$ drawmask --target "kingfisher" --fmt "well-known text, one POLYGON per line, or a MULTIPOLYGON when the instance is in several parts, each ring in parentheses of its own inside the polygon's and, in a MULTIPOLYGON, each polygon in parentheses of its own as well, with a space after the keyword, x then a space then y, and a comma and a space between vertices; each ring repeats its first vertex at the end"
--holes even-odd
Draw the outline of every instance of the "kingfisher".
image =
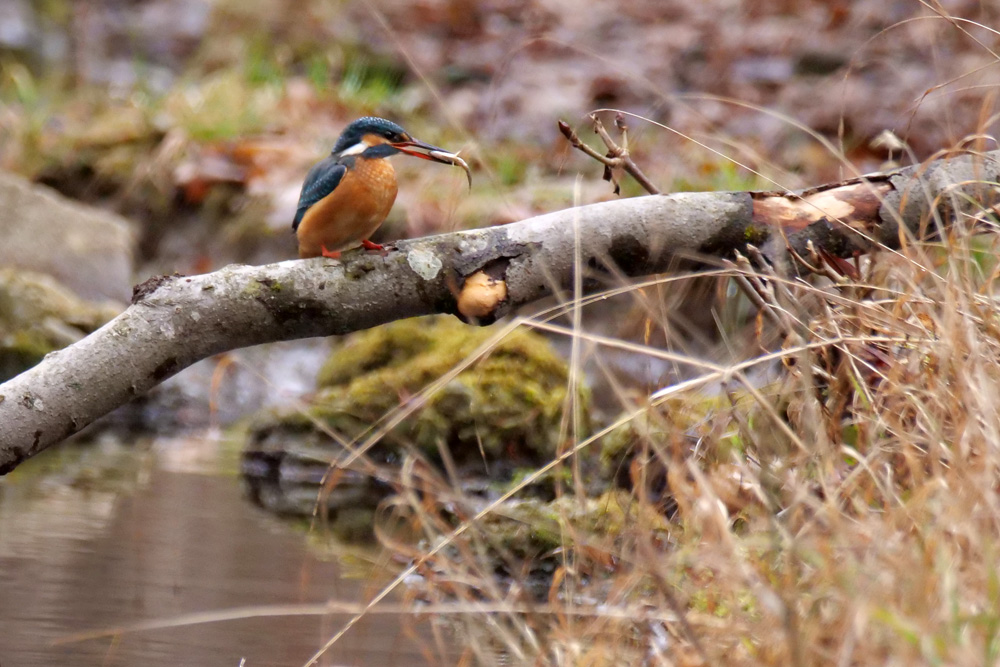
POLYGON ((417 140, 396 123, 377 117, 364 117, 350 123, 339 137, 330 155, 313 166, 304 181, 292 227, 297 236, 300 258, 323 257, 338 258, 342 250, 360 245, 369 250, 383 250, 382 246, 370 241, 370 237, 385 220, 396 198, 397 186, 394 169, 387 158, 400 153, 436 162, 458 166, 465 170, 471 189, 471 171, 467 163, 456 154, 417 140))

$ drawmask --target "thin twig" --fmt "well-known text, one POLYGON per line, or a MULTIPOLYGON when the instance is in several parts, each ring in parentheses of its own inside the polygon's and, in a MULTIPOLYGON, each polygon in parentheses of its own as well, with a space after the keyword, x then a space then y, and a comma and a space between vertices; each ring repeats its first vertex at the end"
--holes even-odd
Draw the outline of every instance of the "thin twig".
POLYGON ((558 125, 561 132, 574 148, 576 148, 605 165, 610 166, 616 165, 615 158, 609 158, 601 154, 580 139, 576 132, 571 128, 569 124, 562 120, 558 120, 558 125))
POLYGON ((773 309, 766 292, 762 293, 755 285, 751 283, 746 274, 751 274, 755 273, 748 259, 740 253, 736 252, 736 261, 725 260, 725 264, 734 270, 733 277, 737 285, 757 309, 771 319, 774 324, 783 328, 785 323, 773 309))
MULTIPOLYGON (((600 137, 608 150, 608 155, 603 155, 582 141, 568 123, 562 120, 558 122, 559 130, 573 146, 599 162, 607 168, 605 172, 605 180, 613 181, 613 177, 609 170, 621 169, 630 175, 650 194, 661 194, 660 189, 655 186, 632 159, 628 153, 627 130, 623 117, 616 117, 616 124, 623 136, 622 145, 618 145, 610 136, 600 120, 596 115, 592 113, 591 118, 594 124, 594 130, 600 137)), ((616 194, 619 186, 615 182, 616 194)))

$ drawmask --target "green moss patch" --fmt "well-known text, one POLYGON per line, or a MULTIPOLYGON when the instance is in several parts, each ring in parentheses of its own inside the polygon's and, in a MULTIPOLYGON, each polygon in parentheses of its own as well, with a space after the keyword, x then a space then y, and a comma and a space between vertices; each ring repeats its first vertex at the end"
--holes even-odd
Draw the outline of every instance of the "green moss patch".
MULTIPOLYGON (((321 495, 320 483, 328 471, 328 462, 342 458, 344 442, 359 442, 377 432, 380 440, 366 451, 366 460, 394 470, 406 456, 417 456, 444 471, 444 460, 450 458, 463 485, 482 490, 498 488, 522 471, 543 464, 554 456, 563 430, 569 380, 568 366, 543 336, 521 329, 496 340, 496 330, 470 327, 448 316, 400 321, 348 337, 335 350, 320 372, 318 392, 309 408, 268 413, 257 418, 250 429, 244 471, 254 499, 283 513, 311 514, 319 495, 335 523, 342 509, 373 507, 396 490, 391 480, 378 480, 355 469, 338 476, 335 491, 321 495)), ((581 390, 583 422, 579 431, 587 432, 589 397, 581 390)))
POLYGON ((0 270, 0 381, 6 380, 38 363, 45 355, 73 343, 99 327, 118 314, 118 308, 110 304, 95 304, 78 298, 50 276, 7 268, 0 270))
POLYGON ((399 405, 424 403, 390 433, 392 440, 413 445, 432 456, 443 442, 451 445, 457 458, 470 454, 479 459, 480 449, 489 456, 513 455, 524 459, 548 458, 555 450, 567 394, 568 367, 542 336, 521 330, 502 339, 488 352, 472 360, 472 354, 494 336, 493 330, 472 328, 448 317, 400 321, 352 337, 333 354, 320 373, 318 395, 311 415, 347 438, 355 438, 399 405), (458 368, 462 370, 432 392, 426 389, 458 368))

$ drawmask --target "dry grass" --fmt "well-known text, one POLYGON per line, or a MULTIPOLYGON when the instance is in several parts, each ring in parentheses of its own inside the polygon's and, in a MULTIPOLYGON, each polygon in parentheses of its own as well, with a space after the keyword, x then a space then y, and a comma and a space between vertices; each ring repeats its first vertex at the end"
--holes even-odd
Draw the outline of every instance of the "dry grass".
MULTIPOLYGON (((696 369, 647 400, 634 401, 634 392, 619 390, 622 416, 600 432, 573 440, 571 448, 500 495, 471 494, 415 458, 406 462, 395 482, 401 493, 388 503, 378 533, 397 561, 409 564, 370 604, 404 588, 416 621, 429 622, 438 643, 427 650, 430 662, 591 665, 634 664, 981 664, 995 662, 1000 646, 1000 581, 996 567, 1000 541, 1000 325, 993 295, 998 263, 995 230, 974 237, 963 219, 937 244, 915 244, 865 260, 858 283, 771 278, 775 318, 749 322, 751 348, 778 338, 783 342, 727 365, 590 331, 573 312, 602 308, 605 297, 633 299, 646 318, 646 329, 674 330, 653 299, 655 282, 573 300, 499 331, 498 339, 520 325, 574 338, 576 363, 617 347, 696 369), (622 489, 602 489, 594 465, 602 447, 622 489), (537 482, 556 475, 556 500, 549 505, 532 504, 537 482)), ((976 223, 996 222, 987 211, 976 223)), ((490 350, 486 344, 467 363, 490 350)))
MULTIPOLYGON (((415 458, 404 465, 377 531, 394 562, 406 564, 314 657, 318 661, 359 619, 402 590, 412 605, 412 622, 430 626, 429 664, 740 665, 995 664, 1000 656, 1000 327, 993 284, 1000 277, 996 211, 983 211, 974 219, 950 220, 947 235, 862 259, 858 282, 767 276, 769 313, 746 316, 746 301, 734 296, 717 304, 715 351, 692 350, 690 336, 682 336, 672 299, 681 281, 676 275, 640 285, 623 284, 595 297, 566 295, 559 306, 509 325, 539 329, 569 339, 575 379, 610 388, 622 412, 595 434, 576 432, 575 405, 566 405, 567 446, 552 461, 495 495, 472 494, 415 458), (641 394, 622 385, 601 358, 612 349, 650 357, 674 369, 668 381, 641 394), (586 323, 600 320, 609 299, 631 301, 635 332, 618 336, 586 323), (556 479, 553 502, 537 502, 539 481, 556 479)), ((722 293, 750 271, 745 265, 718 272, 722 293)), ((848 156, 827 144, 831 159, 851 169, 848 156)), ((377 430, 354 450, 353 459, 380 437, 377 430)), ((990 128, 997 119, 984 105, 981 127, 990 128)), ((763 164, 765 173, 784 173, 780 166, 763 164)), ((979 136, 977 149, 996 141, 979 136)))
MULTIPOLYGON (((568 338, 575 380, 582 383, 586 361, 590 382, 611 390, 622 411, 595 434, 581 432, 574 403, 566 406, 566 445, 553 460, 493 495, 466 492, 458 480, 412 456, 392 479, 399 493, 387 503, 376 530, 398 574, 320 648, 309 664, 316 664, 356 623, 402 593, 415 626, 430 628, 429 664, 677 665, 993 664, 1000 654, 1000 502, 1000 321, 995 313, 994 282, 1000 274, 994 210, 973 219, 952 220, 949 233, 933 243, 907 243, 899 252, 882 252, 861 261, 861 281, 837 283, 768 275, 770 314, 746 318, 746 302, 734 297, 718 305, 716 350, 693 349, 672 306, 680 281, 676 275, 640 285, 623 284, 596 296, 565 295, 560 305, 502 328, 496 340, 523 326, 568 338), (660 391, 624 387, 601 359, 612 349, 650 357, 674 370, 660 391), (600 320, 608 299, 632 302, 632 336, 587 326, 600 320), (537 501, 541 482, 555 480, 553 501, 537 501)), ((812 136, 825 159, 851 173, 852 161, 825 138, 780 112, 754 107, 812 136)), ((712 137, 731 158, 750 153, 760 174, 779 174, 784 189, 792 177, 748 146, 712 137)), ((350 447, 341 465, 353 465, 387 431, 384 426, 350 447)), ((423 393, 433 392, 491 348, 487 345, 423 393)), ((382 421, 389 425, 420 405, 420 395, 382 421)), ((995 126, 992 97, 982 106, 981 129, 995 126)), ((717 274, 724 289, 748 269, 732 268, 717 274)), ((977 149, 995 140, 978 137, 977 149)))
MULTIPOLYGON (((720 309, 717 350, 706 353, 681 335, 671 298, 681 281, 674 276, 589 297, 570 296, 548 311, 509 324, 459 366, 379 423, 363 442, 352 443, 339 465, 353 467, 394 423, 521 326, 569 339, 576 382, 592 381, 608 388, 622 411, 595 434, 583 433, 574 403, 566 405, 566 446, 553 460, 493 495, 467 492, 458 480, 412 456, 396 470, 377 469, 398 488, 376 528, 398 576, 375 593, 317 652, 316 661, 365 615, 400 613, 431 630, 428 663, 603 665, 990 664, 1000 655, 1000 502, 1000 325, 994 300, 998 247, 994 228, 972 237, 970 220, 959 220, 945 239, 866 259, 862 282, 838 285, 771 277, 773 317, 745 320, 745 302, 733 297, 720 309), (675 370, 661 392, 624 387, 601 360, 613 348, 666 363, 675 370), (634 335, 589 327, 606 306, 605 298, 633 303, 634 335), (553 503, 535 503, 542 481, 555 480, 553 503), (384 604, 402 591, 405 604, 384 604)), ((205 141, 263 133, 279 102, 269 86, 289 74, 241 55, 252 67, 202 82, 197 97, 162 101, 186 132, 205 141)), ((909 60, 928 57, 947 75, 913 107, 931 117, 914 135, 940 124, 950 130, 978 106, 979 78, 996 70, 958 65, 949 43, 961 35, 994 38, 996 33, 925 3, 941 32, 916 43, 909 60)), ((0 124, 13 138, 1 156, 9 166, 62 157, 45 136, 46 123, 53 114, 45 89, 22 68, 9 67, 0 84, 10 108, 23 107, 23 116, 0 109, 0 124)), ((649 152, 647 159, 707 154, 690 147, 701 139, 790 186, 795 169, 765 163, 776 147, 722 133, 727 112, 705 120, 697 103, 740 104, 712 95, 662 95, 680 118, 700 118, 679 147, 649 152)), ((380 105, 398 84, 393 71, 346 59, 337 104, 307 96, 292 106, 303 115, 310 106, 345 113, 380 105)), ((537 148, 499 151, 493 181, 515 217, 550 203, 543 192, 510 206, 506 186, 532 180, 537 148)), ((816 86, 809 95, 854 100, 855 127, 877 100, 844 93, 869 68, 899 39, 887 29, 864 44, 840 88, 816 86)), ((719 31, 714 46, 741 56, 745 41, 719 31)), ((711 158, 707 178, 730 177, 719 188, 744 188, 711 158)), ((850 172, 848 156, 816 148, 823 160, 850 172)), ((331 78, 328 61, 314 60, 319 89, 331 78)), ((980 126, 996 127, 989 95, 980 126)), ((909 19, 892 28, 929 29, 909 19)), ((740 271, 718 271, 725 286, 740 271)), ((977 225, 995 223, 995 214, 986 211, 977 225)), ((741 31, 743 26, 720 21, 720 29, 741 31)), ((501 208, 490 198, 483 211, 501 208)))

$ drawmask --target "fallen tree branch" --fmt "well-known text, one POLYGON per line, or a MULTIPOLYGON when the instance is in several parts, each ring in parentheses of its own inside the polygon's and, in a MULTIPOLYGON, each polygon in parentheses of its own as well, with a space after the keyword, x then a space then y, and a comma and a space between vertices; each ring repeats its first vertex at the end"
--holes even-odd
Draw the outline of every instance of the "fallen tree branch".
POLYGON ((972 219, 998 201, 996 184, 1000 177, 1000 150, 982 155, 967 155, 794 193, 685 193, 635 198, 569 209, 506 225, 400 242, 385 255, 347 252, 342 260, 294 260, 266 266, 230 266, 209 275, 159 277, 137 286, 132 305, 117 318, 76 344, 47 356, 40 364, 0 386, 0 473, 7 473, 27 458, 63 439, 197 361, 226 350, 275 341, 344 334, 399 319, 435 313, 451 313, 485 325, 520 307, 574 284, 574 229, 578 230, 585 290, 596 290, 611 273, 636 276, 670 271, 678 258, 700 256, 731 257, 751 244, 760 247, 767 261, 793 272, 795 265, 785 259, 789 248, 803 258, 818 249, 837 257, 850 257, 883 246, 898 247, 902 238, 938 231, 961 211, 972 219))

